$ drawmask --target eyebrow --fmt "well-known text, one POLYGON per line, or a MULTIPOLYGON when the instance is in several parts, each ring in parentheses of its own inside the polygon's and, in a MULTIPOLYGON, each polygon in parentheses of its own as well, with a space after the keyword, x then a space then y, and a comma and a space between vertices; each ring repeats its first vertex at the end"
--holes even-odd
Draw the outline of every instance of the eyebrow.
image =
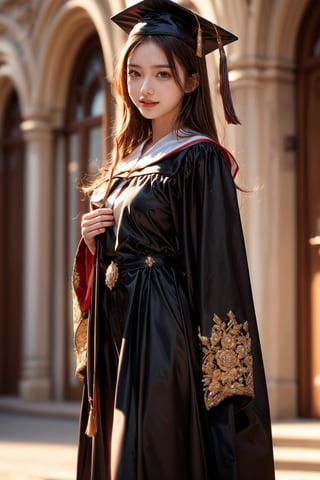
MULTIPOLYGON (((166 64, 160 64, 158 65, 153 65, 150 67, 155 68, 169 68, 169 69, 171 68, 170 65, 166 64)), ((143 68, 139 65, 128 62, 128 66, 130 67, 141 68, 143 68)))

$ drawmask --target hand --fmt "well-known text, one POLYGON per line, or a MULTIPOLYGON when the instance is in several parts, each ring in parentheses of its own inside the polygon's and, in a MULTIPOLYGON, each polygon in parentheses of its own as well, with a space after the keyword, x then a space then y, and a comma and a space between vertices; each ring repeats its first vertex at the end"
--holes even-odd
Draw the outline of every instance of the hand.
POLYGON ((96 236, 105 232, 107 228, 113 225, 114 221, 113 212, 111 208, 98 208, 87 213, 83 215, 81 225, 81 232, 85 242, 91 253, 95 254, 96 245, 95 238, 96 236))

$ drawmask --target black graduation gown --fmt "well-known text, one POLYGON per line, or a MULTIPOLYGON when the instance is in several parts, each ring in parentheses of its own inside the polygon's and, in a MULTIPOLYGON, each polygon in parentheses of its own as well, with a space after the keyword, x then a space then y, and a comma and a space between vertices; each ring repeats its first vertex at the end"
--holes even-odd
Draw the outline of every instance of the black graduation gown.
POLYGON ((274 472, 269 410, 265 379, 236 193, 233 180, 223 154, 217 145, 203 141, 171 154, 154 164, 132 173, 128 181, 115 251, 115 239, 110 228, 100 241, 98 303, 96 313, 92 302, 89 326, 89 378, 92 383, 93 356, 96 356, 98 430, 93 440, 84 434, 88 416, 87 385, 84 389, 79 435, 78 480, 247 480, 273 480, 274 472), (209 409, 205 408, 202 366, 202 356, 199 336, 211 338, 214 314, 218 316, 226 327, 229 320, 228 311, 233 313, 239 325, 248 322, 253 368, 254 397, 241 390, 235 395, 221 382, 220 401, 209 409), (105 284, 106 267, 112 261, 117 264, 119 277, 112 291, 105 284), (115 472, 110 474, 110 456, 112 429, 120 434, 120 441, 115 440, 117 456, 115 472), (92 330, 94 312, 97 324, 95 337, 92 330))

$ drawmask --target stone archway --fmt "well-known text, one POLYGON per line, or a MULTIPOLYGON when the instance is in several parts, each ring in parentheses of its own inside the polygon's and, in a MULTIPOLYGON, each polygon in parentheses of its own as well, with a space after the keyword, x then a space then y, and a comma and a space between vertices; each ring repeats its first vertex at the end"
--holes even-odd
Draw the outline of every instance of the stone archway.
POLYGON ((67 93, 68 80, 74 60, 80 47, 88 36, 96 32, 99 37, 104 57, 107 77, 109 81, 112 77, 114 58, 120 45, 124 44, 125 38, 122 32, 107 21, 109 16, 124 7, 123 1, 119 0, 109 2, 103 7, 97 2, 89 3, 85 0, 69 0, 56 6, 55 16, 52 15, 52 1, 47 1, 46 7, 37 21, 37 29, 34 34, 35 40, 35 47, 38 51, 38 73, 34 90, 36 102, 55 112, 53 122, 59 129, 63 121, 61 114, 67 93), (45 41, 42 40, 45 32, 45 41))

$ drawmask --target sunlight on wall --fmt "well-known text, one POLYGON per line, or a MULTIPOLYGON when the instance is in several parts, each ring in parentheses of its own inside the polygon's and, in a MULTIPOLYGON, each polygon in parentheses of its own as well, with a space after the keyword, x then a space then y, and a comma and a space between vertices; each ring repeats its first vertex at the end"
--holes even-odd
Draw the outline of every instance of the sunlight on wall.
POLYGON ((314 409, 318 416, 320 413, 320 347, 319 343, 320 335, 320 272, 317 272, 314 276, 312 283, 311 290, 311 304, 312 326, 312 374, 315 393, 314 398, 314 409))

